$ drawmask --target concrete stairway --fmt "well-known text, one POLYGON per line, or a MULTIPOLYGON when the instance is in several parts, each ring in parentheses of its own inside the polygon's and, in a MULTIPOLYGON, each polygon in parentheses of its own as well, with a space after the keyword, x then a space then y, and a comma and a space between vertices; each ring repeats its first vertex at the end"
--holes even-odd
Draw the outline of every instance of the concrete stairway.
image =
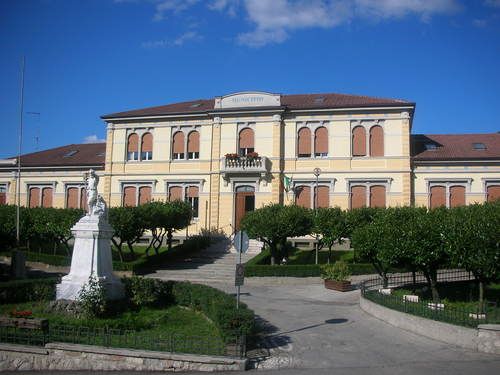
MULTIPOLYGON (((218 283, 223 283, 234 284, 235 266, 240 255, 235 252, 230 252, 231 244, 230 240, 222 240, 212 245, 193 258, 188 258, 173 264, 167 264, 159 267, 154 273, 147 275, 147 277, 158 278, 164 280, 179 280, 205 284, 218 283)), ((257 254, 255 253, 242 254, 242 263, 244 263, 257 254)))

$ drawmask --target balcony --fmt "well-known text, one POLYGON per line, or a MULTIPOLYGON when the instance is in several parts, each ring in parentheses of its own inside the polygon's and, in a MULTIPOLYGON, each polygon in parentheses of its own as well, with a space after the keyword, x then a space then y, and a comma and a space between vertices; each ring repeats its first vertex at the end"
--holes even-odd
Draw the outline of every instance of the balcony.
POLYGON ((231 175, 258 175, 261 180, 265 178, 270 170, 271 163, 267 157, 261 156, 251 156, 253 157, 233 155, 230 156, 226 155, 226 157, 223 157, 221 163, 221 173, 224 179, 228 181, 231 175))

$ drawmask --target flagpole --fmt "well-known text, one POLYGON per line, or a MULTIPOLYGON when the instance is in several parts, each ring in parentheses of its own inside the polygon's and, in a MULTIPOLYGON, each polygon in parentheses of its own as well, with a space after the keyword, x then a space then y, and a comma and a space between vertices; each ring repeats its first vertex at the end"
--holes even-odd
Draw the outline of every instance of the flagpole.
POLYGON ((25 62, 25 58, 23 55, 22 59, 21 76, 21 87, 20 110, 19 135, 18 151, 17 168, 16 196, 17 200, 16 205, 16 242, 18 249, 20 246, 20 198, 21 164, 22 142, 23 127, 24 95, 24 84, 25 62))

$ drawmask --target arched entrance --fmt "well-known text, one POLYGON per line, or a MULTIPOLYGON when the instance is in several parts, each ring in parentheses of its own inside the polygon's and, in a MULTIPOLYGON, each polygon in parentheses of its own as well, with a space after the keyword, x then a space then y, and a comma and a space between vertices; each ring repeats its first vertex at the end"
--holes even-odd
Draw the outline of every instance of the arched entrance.
POLYGON ((236 188, 235 193, 235 230, 239 230, 240 228, 241 219, 244 217, 246 213, 255 209, 255 190, 253 186, 244 185, 236 188))

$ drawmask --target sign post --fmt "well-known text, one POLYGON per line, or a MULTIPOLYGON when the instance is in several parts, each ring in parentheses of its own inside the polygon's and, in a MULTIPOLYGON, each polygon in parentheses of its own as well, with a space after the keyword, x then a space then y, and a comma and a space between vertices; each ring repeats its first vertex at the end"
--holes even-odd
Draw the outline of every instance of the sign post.
POLYGON ((235 232, 234 240, 234 244, 235 248, 239 254, 238 261, 236 265, 235 278, 235 285, 237 288, 237 303, 236 307, 239 308, 240 294, 240 289, 244 282, 244 266, 241 262, 242 253, 244 253, 248 250, 249 242, 249 238, 246 232, 242 231, 235 232))

